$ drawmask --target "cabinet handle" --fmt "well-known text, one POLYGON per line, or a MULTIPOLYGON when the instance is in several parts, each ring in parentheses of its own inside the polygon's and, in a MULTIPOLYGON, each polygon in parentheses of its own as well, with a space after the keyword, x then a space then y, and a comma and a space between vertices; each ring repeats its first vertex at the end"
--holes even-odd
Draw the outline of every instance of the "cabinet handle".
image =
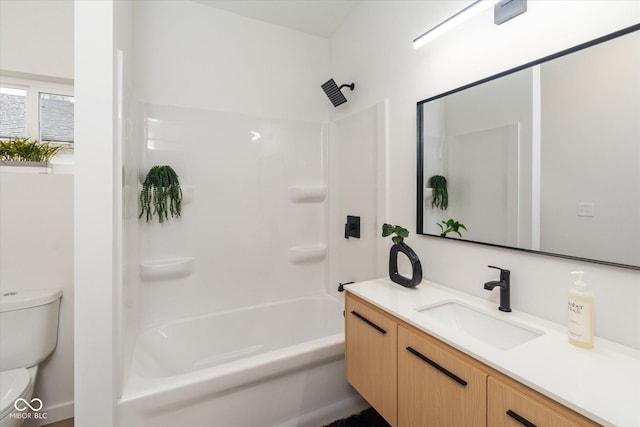
POLYGON ((416 350, 409 346, 405 349, 430 365, 449 377, 461 385, 466 387, 467 382, 453 373, 448 370, 435 362, 431 360, 416 350))
POLYGON ((388 332, 366 318, 355 311, 351 311, 352 314, 375 329, 380 332, 380 333, 385 334, 388 332))
POLYGON ((529 421, 515 412, 509 409, 506 412, 507 415, 519 422, 523 425, 527 427, 537 427, 535 424, 529 421))

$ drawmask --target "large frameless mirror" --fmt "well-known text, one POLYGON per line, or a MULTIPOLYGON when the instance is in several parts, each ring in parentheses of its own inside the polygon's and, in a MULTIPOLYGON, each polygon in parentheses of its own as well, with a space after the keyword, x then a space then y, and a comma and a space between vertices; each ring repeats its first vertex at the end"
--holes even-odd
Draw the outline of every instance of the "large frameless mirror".
POLYGON ((418 216, 417 233, 441 237, 448 227, 445 223, 465 225, 444 236, 466 241, 547 254, 636 269, 640 269, 640 30, 639 24, 565 51, 419 102, 417 106, 418 136, 418 216), (446 181, 446 200, 443 196, 443 181, 446 181))

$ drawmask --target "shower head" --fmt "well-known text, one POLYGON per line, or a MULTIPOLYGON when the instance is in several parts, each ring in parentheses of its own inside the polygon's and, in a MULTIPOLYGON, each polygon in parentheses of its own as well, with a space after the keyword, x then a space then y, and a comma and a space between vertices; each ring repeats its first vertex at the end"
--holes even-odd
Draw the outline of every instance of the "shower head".
POLYGON ((333 78, 330 80, 321 85, 322 88, 333 104, 335 108, 336 107, 348 101, 343 94, 340 89, 344 87, 349 87, 353 91, 355 87, 355 83, 348 84, 344 84, 338 87, 333 78))

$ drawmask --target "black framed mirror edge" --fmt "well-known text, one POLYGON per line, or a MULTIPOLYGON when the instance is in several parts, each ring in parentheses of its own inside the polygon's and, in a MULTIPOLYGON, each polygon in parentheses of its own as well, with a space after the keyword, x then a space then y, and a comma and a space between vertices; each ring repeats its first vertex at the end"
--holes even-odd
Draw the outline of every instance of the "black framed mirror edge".
MULTIPOLYGON (((423 205, 424 195, 424 164, 423 159, 424 153, 423 136, 424 124, 421 118, 417 119, 416 131, 417 135, 417 185, 416 198, 417 216, 416 233, 423 236, 457 242, 468 243, 497 248, 513 250, 537 255, 548 256, 614 267, 640 271, 640 266, 619 263, 607 261, 528 249, 470 240, 464 240, 424 233, 423 229, 424 215, 423 205)), ((638 23, 586 42, 510 69, 448 91, 417 102, 416 117, 422 118, 424 104, 429 102, 499 78, 560 57, 585 49, 630 33, 640 30, 640 23, 638 23)))
MULTIPOLYGON (((416 234, 425 235, 423 231, 423 218, 424 214, 423 210, 424 184, 424 163, 423 159, 424 155, 423 134, 424 127, 423 120, 418 119, 416 128, 417 136, 417 193, 416 207, 417 209, 417 221, 416 234)), ((423 103, 417 103, 417 117, 422 117, 423 111, 423 103)))
POLYGON ((587 258, 563 254, 554 253, 502 245, 484 242, 445 237, 431 234, 417 233, 423 236, 431 238, 442 239, 453 242, 464 243, 469 243, 501 249, 505 249, 537 255, 548 256, 582 262, 593 263, 606 266, 628 269, 640 271, 640 266, 631 265, 601 260, 587 258))

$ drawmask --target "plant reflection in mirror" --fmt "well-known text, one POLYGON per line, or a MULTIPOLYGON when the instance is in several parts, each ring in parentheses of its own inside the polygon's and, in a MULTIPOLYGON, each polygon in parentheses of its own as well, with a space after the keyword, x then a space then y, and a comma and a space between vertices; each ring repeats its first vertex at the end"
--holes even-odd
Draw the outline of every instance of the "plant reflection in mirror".
POLYGON ((432 201, 431 206, 437 208, 444 210, 448 209, 448 200, 447 181, 445 177, 440 175, 434 175, 429 179, 429 184, 432 189, 432 201))
POLYGON ((461 229, 468 231, 465 225, 453 219, 448 219, 447 221, 443 220, 441 223, 437 223, 438 227, 442 230, 441 236, 446 236, 450 232, 454 232, 462 238, 461 229))

